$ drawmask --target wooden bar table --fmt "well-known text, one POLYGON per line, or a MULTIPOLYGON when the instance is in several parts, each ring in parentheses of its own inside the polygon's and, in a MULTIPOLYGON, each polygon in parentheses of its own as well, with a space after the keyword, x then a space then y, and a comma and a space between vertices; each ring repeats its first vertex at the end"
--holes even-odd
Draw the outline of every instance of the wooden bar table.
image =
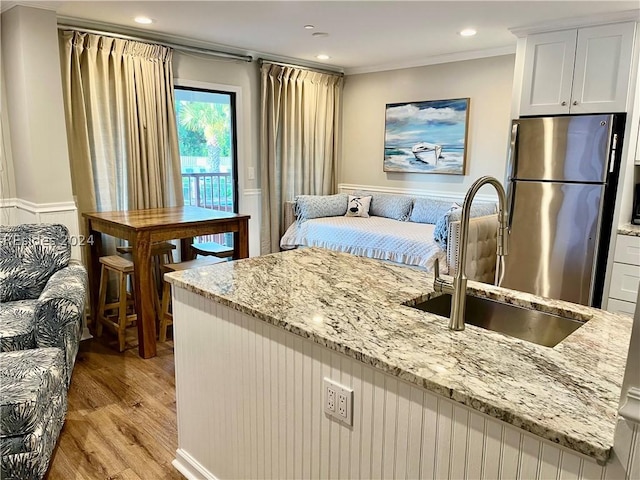
POLYGON ((156 356, 156 343, 155 310, 153 297, 154 287, 151 277, 151 243, 176 239, 181 239, 182 260, 190 259, 194 256, 190 246, 195 236, 232 232, 234 236, 233 259, 248 258, 248 221, 250 216, 190 206, 153 209, 84 213, 87 234, 92 241, 88 249, 88 270, 90 286, 90 297, 93 322, 96 318, 100 271, 99 258, 102 254, 101 233, 128 240, 133 249, 135 306, 138 322, 139 355, 144 358, 150 358, 156 356))

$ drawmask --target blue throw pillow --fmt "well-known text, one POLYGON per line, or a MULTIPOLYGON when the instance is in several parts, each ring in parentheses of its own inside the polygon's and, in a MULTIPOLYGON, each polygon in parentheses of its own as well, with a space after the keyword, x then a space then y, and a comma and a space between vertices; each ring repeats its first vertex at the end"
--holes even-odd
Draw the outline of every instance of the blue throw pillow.
MULTIPOLYGON (((447 248, 449 228, 450 223, 461 219, 462 212, 462 208, 459 204, 454 204, 447 213, 446 213, 436 222, 434 232, 434 239, 443 249, 447 248)), ((489 215, 497 213, 497 205, 494 203, 479 203, 477 204, 472 204, 470 211, 470 216, 471 218, 489 215)))
POLYGON ((416 198, 414 201, 413 207, 409 221, 411 222, 420 223, 435 224, 451 209, 452 205, 451 201, 431 198, 416 198))
POLYGON ((410 196, 367 192, 356 192, 355 195, 372 197, 369 214, 373 216, 383 217, 401 221, 407 221, 411 212, 414 199, 410 196))
POLYGON ((335 216, 344 216, 347 209, 348 195, 343 193, 332 195, 300 195, 296 197, 295 210, 296 217, 299 222, 315 218, 335 216))

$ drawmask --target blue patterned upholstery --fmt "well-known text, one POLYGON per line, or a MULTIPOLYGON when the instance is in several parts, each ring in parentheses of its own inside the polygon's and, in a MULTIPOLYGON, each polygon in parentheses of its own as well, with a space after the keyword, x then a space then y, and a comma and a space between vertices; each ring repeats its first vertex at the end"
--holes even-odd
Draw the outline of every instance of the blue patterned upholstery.
POLYGON ((2 386, 0 390, 0 449, 2 453, 0 478, 15 479, 42 478, 46 472, 52 452, 63 424, 67 408, 66 397, 79 344, 88 282, 85 267, 70 259, 71 248, 68 230, 62 225, 41 225, 0 226, 0 382, 2 386))

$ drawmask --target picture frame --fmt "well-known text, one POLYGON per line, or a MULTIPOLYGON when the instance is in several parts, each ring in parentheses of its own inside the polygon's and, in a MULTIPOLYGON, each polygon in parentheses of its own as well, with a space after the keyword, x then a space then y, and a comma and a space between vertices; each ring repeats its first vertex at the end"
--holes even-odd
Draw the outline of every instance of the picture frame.
POLYGON ((470 98, 461 98, 457 99, 433 100, 385 104, 385 128, 383 172, 389 172, 464 175, 466 171, 466 159, 470 98))

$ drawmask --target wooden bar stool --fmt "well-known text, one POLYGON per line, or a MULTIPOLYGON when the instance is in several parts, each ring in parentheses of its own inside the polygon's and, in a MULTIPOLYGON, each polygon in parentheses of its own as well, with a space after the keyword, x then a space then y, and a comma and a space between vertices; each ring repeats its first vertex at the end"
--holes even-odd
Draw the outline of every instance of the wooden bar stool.
MULTIPOLYGON (((160 315, 161 309, 161 293, 163 288, 162 275, 163 274, 162 269, 163 266, 174 262, 173 253, 177 246, 169 242, 158 242, 151 245, 151 257, 153 261, 153 265, 152 269, 154 281, 156 285, 157 292, 154 296, 154 303, 157 315, 160 315)), ((132 246, 128 245, 115 247, 117 251, 122 254, 128 254, 132 253, 132 246)))
POLYGON ((190 246, 196 254, 202 256, 212 256, 220 258, 230 258, 233 254, 233 248, 225 245, 220 244, 216 242, 205 242, 201 243, 195 243, 190 246))
POLYGON ((101 337, 104 325, 115 331, 118 335, 119 347, 121 353, 125 347, 125 329, 138 319, 136 313, 128 313, 129 310, 134 312, 134 308, 132 295, 127 290, 127 277, 133 274, 134 270, 133 261, 118 255, 100 257, 99 261, 101 264, 101 274, 96 332, 96 336, 101 337), (115 272, 118 282, 118 298, 111 303, 107 303, 107 293, 109 277, 109 272, 115 272))
MULTIPOLYGON (((160 317, 159 334, 159 341, 162 342, 166 341, 167 330, 168 326, 173 324, 173 317, 170 306, 171 304, 171 283, 164 281, 162 297, 162 305, 160 317)), ((226 260, 216 257, 208 257, 204 258, 199 258, 184 262, 172 264, 168 264, 163 267, 163 272, 165 273, 181 271, 193 268, 197 268, 224 262, 226 260)))

